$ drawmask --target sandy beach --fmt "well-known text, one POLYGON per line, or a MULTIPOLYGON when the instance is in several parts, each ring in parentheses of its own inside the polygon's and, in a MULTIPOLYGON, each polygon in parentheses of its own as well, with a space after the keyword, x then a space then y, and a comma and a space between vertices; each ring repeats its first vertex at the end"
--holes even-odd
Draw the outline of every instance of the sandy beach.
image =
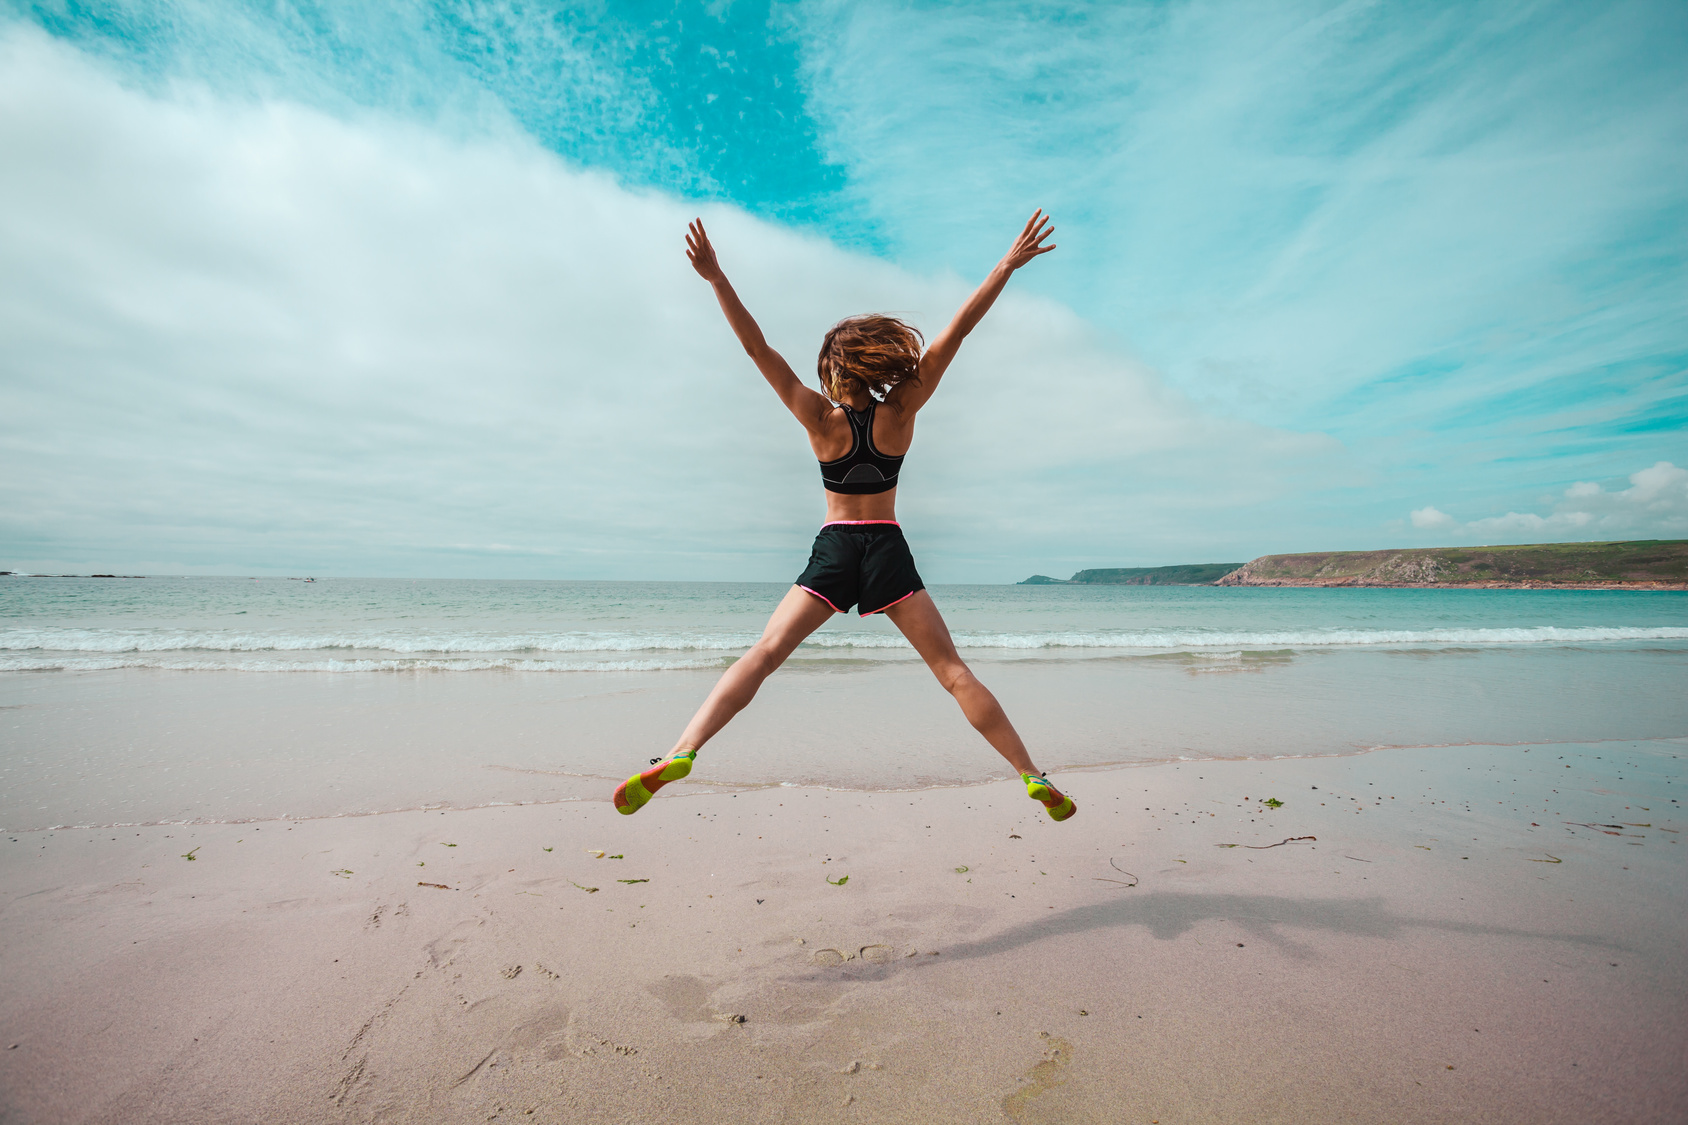
POLYGON ((1688 872, 1681 855, 1684 741, 1668 741, 1394 750, 1316 759, 1171 763, 1066 774, 1081 814, 1057 826, 1009 783, 898 793, 776 787, 728 793, 679 784, 634 818, 617 817, 606 800, 296 821, 17 833, 0 840, 6 898, 0 1062, 7 1122, 691 1121, 1501 1122, 1680 1121, 1688 1109, 1681 1050, 1688 1039, 1688 872))

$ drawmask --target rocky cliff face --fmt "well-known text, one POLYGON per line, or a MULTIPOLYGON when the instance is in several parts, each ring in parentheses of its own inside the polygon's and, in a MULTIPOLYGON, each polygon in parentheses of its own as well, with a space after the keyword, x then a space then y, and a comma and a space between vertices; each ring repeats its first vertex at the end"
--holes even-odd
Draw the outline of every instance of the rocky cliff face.
POLYGON ((1365 554, 1264 556, 1217 580, 1215 584, 1225 586, 1256 585, 1371 586, 1413 586, 1445 584, 1457 574, 1457 567, 1436 554, 1409 552, 1379 552, 1365 554))
POLYGON ((1688 589, 1688 540, 1666 541, 1640 541, 1324 553, 1263 556, 1222 577, 1214 584, 1224 586, 1539 587, 1607 587, 1661 589, 1688 589))

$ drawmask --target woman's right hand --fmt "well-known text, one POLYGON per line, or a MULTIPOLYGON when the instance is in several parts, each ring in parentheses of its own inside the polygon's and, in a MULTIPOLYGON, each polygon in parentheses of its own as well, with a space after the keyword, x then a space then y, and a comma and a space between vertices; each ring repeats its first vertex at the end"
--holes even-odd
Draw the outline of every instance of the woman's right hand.
POLYGON ((1003 257, 1002 264, 1010 272, 1019 268, 1038 256, 1057 249, 1056 245, 1042 246, 1041 243, 1053 233, 1054 228, 1039 208, 1030 218, 1008 253, 1003 257))
POLYGON ((687 238, 687 255, 693 267, 702 278, 712 284, 726 280, 725 275, 719 265, 714 251, 700 218, 694 220, 689 226, 687 238))

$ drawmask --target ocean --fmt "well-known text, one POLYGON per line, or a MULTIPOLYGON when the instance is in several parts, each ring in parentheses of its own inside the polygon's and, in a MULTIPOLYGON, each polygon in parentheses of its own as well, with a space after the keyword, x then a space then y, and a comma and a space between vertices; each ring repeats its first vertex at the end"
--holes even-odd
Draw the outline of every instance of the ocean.
MULTIPOLYGON (((0 671, 66 672, 129 668, 196 671, 370 673, 383 672, 600 672, 722 667, 752 643, 786 587, 780 584, 191 578, 101 579, 0 578, 0 671)), ((942 587, 933 591, 960 648, 1049 660, 1083 659, 1099 655, 1180 653, 1212 660, 1237 660, 1250 651, 1375 647, 1683 644, 1688 641, 1688 598, 1679 592, 1248 588, 1018 585, 942 587)), ((844 653, 882 660, 910 650, 884 617, 839 616, 809 639, 795 658, 812 660, 844 653)))
MULTIPOLYGON (((752 642, 785 589, 781 584, 202 578, 89 579, 0 577, 0 825, 115 824, 361 814, 403 808, 586 799, 667 749, 716 676, 752 642)), ((941 586, 932 590, 964 656, 999 696, 1045 770, 1109 768, 1154 761, 1353 753, 1370 747, 1688 737, 1688 594, 1668 592, 1061 586, 941 586)), ((699 760, 699 786, 823 785, 838 788, 896 788, 977 783, 1009 771, 966 724, 886 618, 837 617, 816 633, 699 760)))

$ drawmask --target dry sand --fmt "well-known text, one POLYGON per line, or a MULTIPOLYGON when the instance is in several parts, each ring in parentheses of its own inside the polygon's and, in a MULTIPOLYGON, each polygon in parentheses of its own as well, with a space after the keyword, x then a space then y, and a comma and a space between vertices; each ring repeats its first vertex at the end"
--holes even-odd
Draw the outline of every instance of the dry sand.
POLYGON ((703 1121, 1024 1122, 1677 1122, 1688 1119, 1688 870, 1682 859, 1683 741, 1386 751, 1341 758, 1167 764, 1063 775, 1081 812, 1056 826, 1013 784, 904 793, 778 788, 728 794, 676 785, 634 818, 617 817, 606 800, 292 822, 43 832, 0 837, 2 1119, 7 1122, 703 1121))

